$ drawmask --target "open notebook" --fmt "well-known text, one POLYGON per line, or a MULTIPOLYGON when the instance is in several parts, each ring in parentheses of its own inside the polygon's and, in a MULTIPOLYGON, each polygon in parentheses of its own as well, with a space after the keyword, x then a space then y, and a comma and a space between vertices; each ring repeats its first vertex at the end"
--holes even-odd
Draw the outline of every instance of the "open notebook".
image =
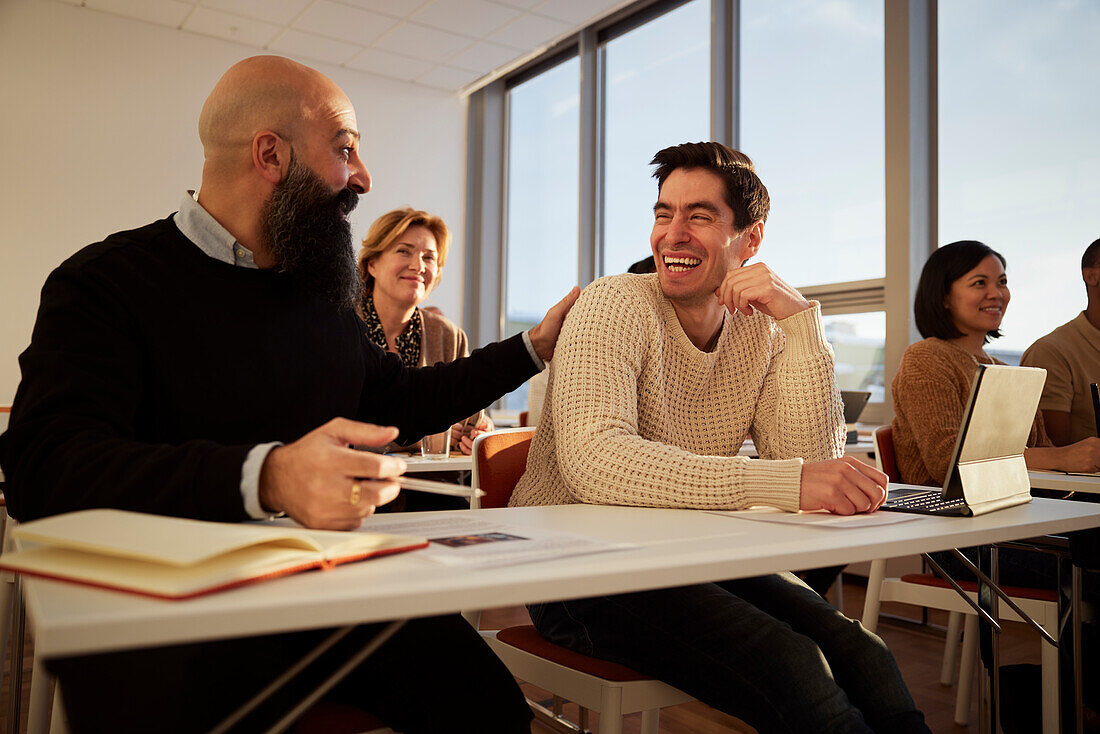
POLYGON ((292 573, 426 547, 426 538, 374 533, 314 530, 271 525, 208 522, 109 509, 93 509, 63 514, 22 524, 12 530, 13 537, 20 541, 21 550, 0 555, 0 569, 31 575, 169 599, 183 599, 292 573))
POLYGON ((999 365, 979 365, 974 377, 944 484, 941 490, 912 485, 890 483, 887 502, 882 506, 883 510, 941 515, 977 515, 1031 501, 1030 483, 1023 455, 1045 381, 1046 371, 1042 369, 999 365))

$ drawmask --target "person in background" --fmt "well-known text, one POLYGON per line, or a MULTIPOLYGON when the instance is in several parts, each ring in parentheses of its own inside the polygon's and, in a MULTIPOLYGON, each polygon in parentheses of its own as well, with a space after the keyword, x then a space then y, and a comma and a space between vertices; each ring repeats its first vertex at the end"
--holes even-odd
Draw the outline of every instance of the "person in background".
POLYGON ((651 255, 631 264, 628 268, 626 272, 632 274, 644 274, 656 272, 656 266, 654 257, 651 255))
MULTIPOLYGON (((997 338, 1010 298, 1004 257, 981 242, 959 241, 940 248, 930 256, 921 273, 914 304, 915 323, 924 339, 907 347, 892 384, 895 415, 892 425, 897 462, 902 481, 912 484, 943 485, 977 364, 1003 364, 983 349, 990 339, 997 338)), ((1044 429, 1043 416, 1037 412, 1024 457, 1028 468, 1086 472, 1100 471, 1100 439, 1092 437, 1064 447, 1053 446, 1044 429)))
POLYGON ((1097 417, 1093 404, 1090 384, 1100 381, 1100 238, 1087 247, 1081 261, 1081 272, 1087 296, 1087 306, 1076 318, 1037 340, 1022 356, 1020 365, 1045 368, 1047 374, 1040 405, 1047 433, 1055 446, 1063 446, 1097 435, 1097 417))
MULTIPOLYGON (((404 365, 411 368, 452 361, 468 355, 468 341, 465 332, 444 316, 438 308, 420 306, 438 284, 451 243, 451 233, 442 219, 425 211, 405 208, 388 212, 374 221, 363 240, 357 267, 363 288, 357 310, 366 325, 368 338, 384 350, 396 354, 404 365)), ((452 427, 452 446, 467 455, 471 453, 473 439, 480 433, 493 430, 493 425, 483 410, 452 427)), ((401 448, 416 448, 418 442, 401 448)))

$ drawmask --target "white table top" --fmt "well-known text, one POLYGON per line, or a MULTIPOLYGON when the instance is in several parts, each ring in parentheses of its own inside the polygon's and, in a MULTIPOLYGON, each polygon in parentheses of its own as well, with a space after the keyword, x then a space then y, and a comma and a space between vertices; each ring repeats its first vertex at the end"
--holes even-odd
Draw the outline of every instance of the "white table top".
POLYGON ((1090 476, 1075 474, 1065 474, 1061 472, 1043 471, 1030 471, 1029 476, 1032 488, 1060 491, 1100 494, 1100 476, 1090 476))
POLYGON ((442 459, 433 459, 425 458, 419 455, 393 454, 404 459, 407 465, 407 473, 426 473, 450 471, 472 471, 472 457, 458 452, 452 452, 448 458, 442 459))
POLYGON ((31 578, 25 579, 28 613, 36 635, 36 649, 46 657, 368 622, 608 593, 617 593, 755 575, 789 569, 857 562, 1100 526, 1100 506, 1036 498, 1032 503, 972 518, 918 517, 911 522, 875 527, 840 529, 772 524, 693 511, 580 505, 451 511, 479 513, 496 522, 577 532, 602 539, 641 544, 639 548, 489 569, 454 568, 435 563, 415 552, 344 565, 332 570, 304 573, 180 602, 159 601, 129 594, 31 578))

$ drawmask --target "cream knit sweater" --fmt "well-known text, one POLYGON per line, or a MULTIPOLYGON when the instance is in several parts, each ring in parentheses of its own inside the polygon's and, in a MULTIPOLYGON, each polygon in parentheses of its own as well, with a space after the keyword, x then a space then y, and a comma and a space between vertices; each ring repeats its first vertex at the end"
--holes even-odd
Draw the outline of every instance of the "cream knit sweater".
POLYGON ((601 279, 587 287, 565 321, 552 363, 544 410, 530 451, 526 471, 512 495, 511 505, 583 503, 702 509, 735 509, 764 504, 787 510, 798 510, 802 460, 815 461, 842 456, 844 436, 843 412, 833 370, 833 354, 823 335, 818 304, 779 323, 757 311, 751 316, 727 314, 714 352, 702 353, 688 339, 670 302, 663 296, 656 275, 618 275, 601 279), (736 456, 746 434, 752 435, 762 460, 736 456))

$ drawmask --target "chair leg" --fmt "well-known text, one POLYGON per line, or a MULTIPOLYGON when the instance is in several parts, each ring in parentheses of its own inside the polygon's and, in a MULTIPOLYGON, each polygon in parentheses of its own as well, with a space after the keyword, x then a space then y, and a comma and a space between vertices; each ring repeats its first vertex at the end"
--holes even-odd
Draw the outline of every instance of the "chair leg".
POLYGON ((53 703, 50 721, 50 734, 69 734, 69 727, 67 717, 64 711, 62 696, 59 684, 55 681, 54 686, 53 703))
POLYGON ((641 712, 641 723, 640 734, 658 734, 659 726, 659 719, 660 709, 649 709, 641 712))
POLYGON ((601 691, 601 701, 599 734, 622 734, 622 689, 614 687, 604 686, 601 691))
MULTIPOLYGON (((1042 728, 1043 734, 1056 734, 1059 730, 1059 671, 1058 650, 1051 645, 1040 639, 1041 653, 1042 703, 1042 728)), ((1056 629, 1053 634, 1057 634, 1056 629)))
POLYGON ((968 725, 971 699, 971 689, 973 682, 973 675, 978 652, 978 616, 969 614, 965 617, 958 689, 956 699, 955 723, 961 725, 968 725))
POLYGON ((0 680, 3 680, 4 670, 3 661, 7 659, 8 641, 10 634, 14 612, 13 602, 14 596, 14 581, 8 572, 0 572, 0 680))
POLYGON ((48 734, 50 730, 51 690, 52 677, 45 668, 37 653, 33 660, 32 672, 30 686, 30 698, 27 722, 27 734, 48 734))
POLYGON ((843 570, 837 574, 832 586, 832 606, 843 613, 844 609, 843 578, 843 570))
POLYGON ((960 630, 962 618, 962 612, 949 612, 948 627, 946 636, 940 681, 942 686, 949 686, 953 683, 956 661, 956 654, 960 640, 960 630))
POLYGON ((872 633, 876 632, 881 603, 881 589, 885 574, 886 559, 880 559, 872 561, 869 574, 862 618, 862 623, 865 628, 872 633))

